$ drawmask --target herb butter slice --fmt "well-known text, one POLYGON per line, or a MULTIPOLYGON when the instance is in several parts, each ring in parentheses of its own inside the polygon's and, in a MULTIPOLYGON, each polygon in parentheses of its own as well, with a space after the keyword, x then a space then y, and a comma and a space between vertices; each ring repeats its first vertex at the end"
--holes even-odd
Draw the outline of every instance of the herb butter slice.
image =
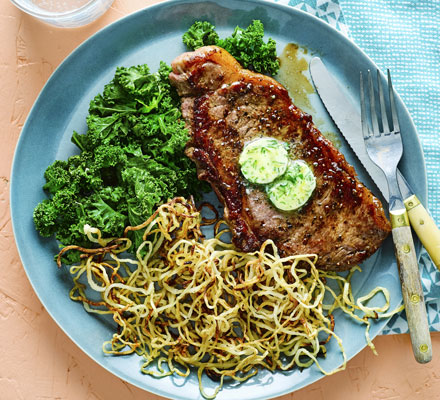
POLYGON ((267 193, 270 200, 274 205, 277 208, 284 211, 292 211, 301 208, 310 198, 316 186, 316 179, 310 167, 303 160, 295 160, 290 163, 284 175, 267 187, 267 193))
POLYGON ((239 158, 239 163, 243 176, 252 183, 257 184, 267 184, 272 182, 277 178, 285 173, 289 163, 288 150, 287 144, 272 138, 260 138, 246 144, 239 158))

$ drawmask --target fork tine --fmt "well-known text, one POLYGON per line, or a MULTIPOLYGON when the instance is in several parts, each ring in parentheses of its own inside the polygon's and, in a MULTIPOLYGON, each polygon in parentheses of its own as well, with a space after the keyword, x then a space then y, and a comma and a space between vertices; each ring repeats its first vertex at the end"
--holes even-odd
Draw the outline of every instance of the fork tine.
POLYGON ((360 92, 361 112, 361 118, 362 130, 364 138, 366 138, 370 137, 370 132, 368 126, 366 113, 366 109, 364 91, 364 81, 362 71, 360 73, 360 92))
POLYGON ((372 124, 373 134, 376 136, 380 136, 379 126, 378 125, 378 121, 375 104, 375 98, 373 82, 370 69, 369 71, 368 69, 368 80, 369 88, 370 106, 371 120, 372 124))
POLYGON ((385 104, 383 89, 381 81, 380 76, 379 70, 377 70, 377 81, 379 96, 379 100, 381 113, 382 121, 382 132, 384 132, 384 134, 389 134, 390 132, 387 115, 385 104))
POLYGON ((400 132, 400 127, 399 125, 397 112, 395 102, 394 96, 394 92, 393 88, 390 74, 390 70, 389 69, 387 70, 388 82, 389 95, 390 101, 392 118, 393 122, 393 130, 396 132, 400 132))

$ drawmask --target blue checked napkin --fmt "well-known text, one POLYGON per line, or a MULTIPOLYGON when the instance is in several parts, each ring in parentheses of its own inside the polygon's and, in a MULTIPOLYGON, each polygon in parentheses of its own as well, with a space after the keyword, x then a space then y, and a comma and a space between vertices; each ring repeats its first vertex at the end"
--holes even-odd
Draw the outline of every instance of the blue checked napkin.
MULTIPOLYGON (((421 140, 425 157, 428 179, 429 197, 428 206, 436 224, 440 226, 440 47, 440 0, 314 0, 273 0, 308 12, 324 20, 350 38, 372 58, 381 70, 390 69, 393 74, 393 83, 408 108, 416 126, 421 140)), ((430 331, 440 331, 440 273, 423 248, 420 259, 422 281, 427 307, 430 331)), ((381 334, 396 334, 409 332, 404 310, 392 318, 381 334)))

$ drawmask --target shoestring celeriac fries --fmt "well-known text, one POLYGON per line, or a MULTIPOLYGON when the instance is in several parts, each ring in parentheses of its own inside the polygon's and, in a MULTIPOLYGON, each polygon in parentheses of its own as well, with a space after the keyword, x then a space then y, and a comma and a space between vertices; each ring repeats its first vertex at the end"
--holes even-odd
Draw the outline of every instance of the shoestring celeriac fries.
POLYGON ((256 374, 260 368, 286 370, 296 367, 305 368, 315 364, 323 374, 329 375, 345 368, 346 357, 341 339, 334 332, 333 311, 338 308, 366 326, 366 338, 369 345, 375 349, 367 334, 371 319, 384 316, 389 307, 389 296, 386 289, 378 288, 356 301, 351 292, 350 280, 355 268, 345 278, 337 274, 320 271, 315 267, 317 255, 280 256, 273 242, 268 240, 254 253, 239 252, 225 237, 230 231, 223 221, 217 219, 206 221, 192 201, 176 198, 161 206, 143 225, 127 227, 123 238, 103 239, 99 230, 85 225, 85 234, 97 247, 91 250, 67 245, 57 257, 60 266, 63 252, 72 250, 81 251, 81 264, 69 268, 75 284, 69 295, 74 301, 82 301, 88 313, 111 314, 118 327, 117 332, 102 346, 105 353, 122 355, 135 352, 146 359, 141 368, 143 373, 159 377, 175 374, 187 377, 191 367, 196 368, 201 392, 205 398, 214 398, 222 386, 225 379, 244 381, 256 374), (342 354, 341 366, 332 371, 324 371, 319 362, 319 357, 326 354, 325 344, 332 338, 337 341, 342 354), (126 256, 124 252, 132 245, 127 235, 131 231, 143 231, 143 244, 137 249, 136 258, 126 256), (202 384, 203 372, 220 383, 212 395, 205 393, 202 384), (386 301, 383 307, 367 307, 366 302, 381 291, 386 301), (214 236, 208 239, 202 234, 201 225, 214 224, 214 236), (99 300, 94 300, 88 294, 90 290, 99 294, 99 300), (324 303, 326 293, 330 294, 331 300, 329 304, 324 303), (337 290, 329 286, 329 280, 336 282, 337 290))

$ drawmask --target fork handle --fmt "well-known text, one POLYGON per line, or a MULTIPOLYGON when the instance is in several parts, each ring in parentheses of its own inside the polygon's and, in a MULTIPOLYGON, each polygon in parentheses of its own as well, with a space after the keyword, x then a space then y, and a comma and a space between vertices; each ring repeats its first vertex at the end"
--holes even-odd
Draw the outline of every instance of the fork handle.
POLYGON ((414 356, 419 363, 426 363, 432 360, 432 348, 427 316, 416 253, 406 210, 401 210, 397 213, 391 213, 392 234, 395 248, 404 303, 414 356))

